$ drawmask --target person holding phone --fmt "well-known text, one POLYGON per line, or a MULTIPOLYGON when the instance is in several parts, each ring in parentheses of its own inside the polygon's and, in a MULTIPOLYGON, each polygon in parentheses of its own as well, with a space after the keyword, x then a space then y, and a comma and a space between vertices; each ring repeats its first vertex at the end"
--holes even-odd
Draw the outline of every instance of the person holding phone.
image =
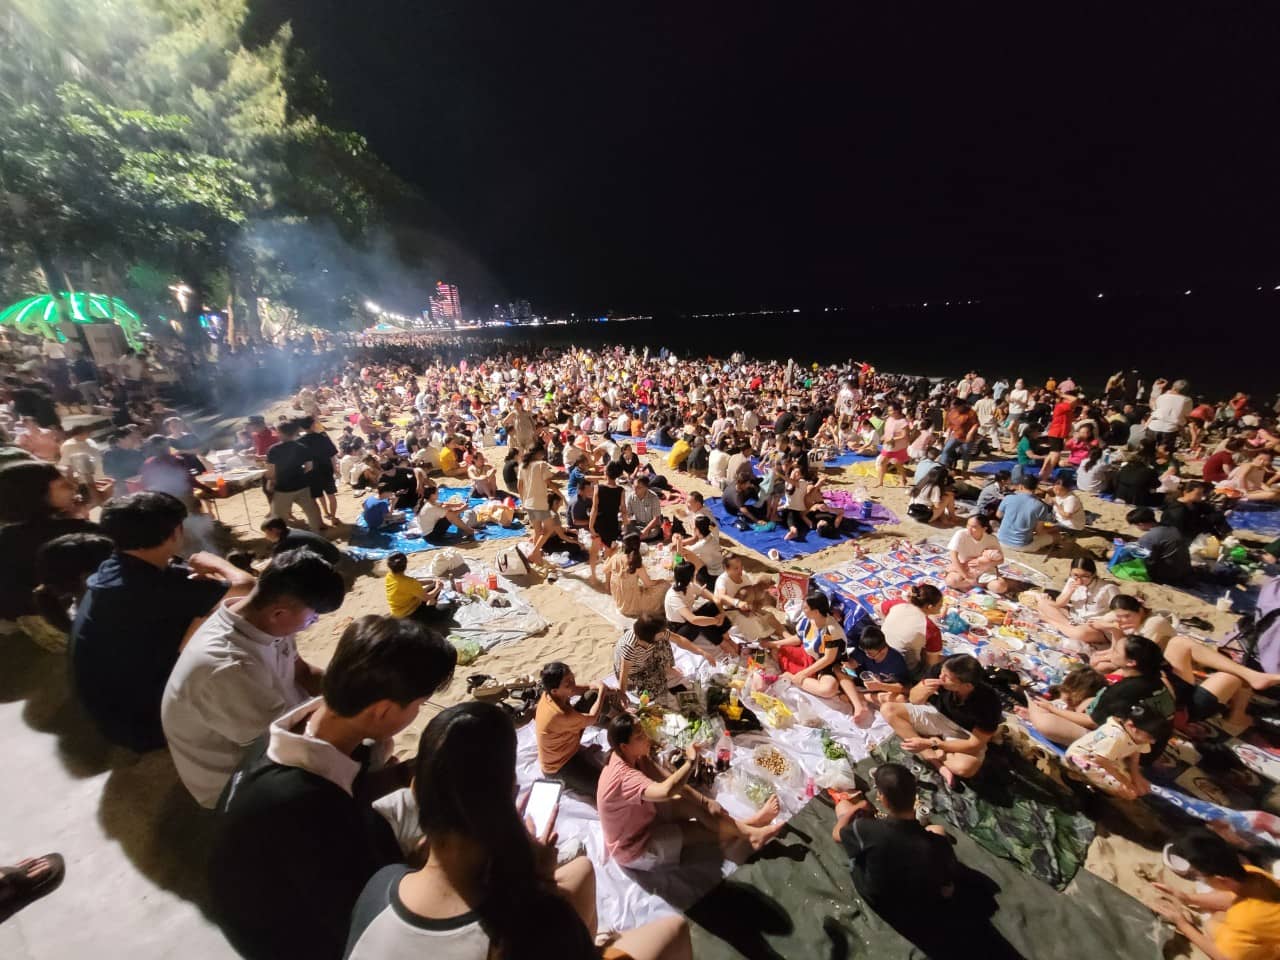
POLYGON ((524 960, 628 957, 632 960, 686 960, 692 956, 687 923, 681 916, 665 917, 620 935, 603 953, 595 946, 596 908, 594 869, 584 855, 557 867, 556 822, 559 804, 553 801, 536 833, 530 815, 536 796, 516 804, 516 734, 510 720, 496 705, 473 701, 448 708, 432 719, 420 738, 413 789, 424 834, 425 862, 418 870, 401 863, 383 868, 368 881, 353 910, 345 960, 389 960, 396 957, 426 955, 474 960, 524 960))

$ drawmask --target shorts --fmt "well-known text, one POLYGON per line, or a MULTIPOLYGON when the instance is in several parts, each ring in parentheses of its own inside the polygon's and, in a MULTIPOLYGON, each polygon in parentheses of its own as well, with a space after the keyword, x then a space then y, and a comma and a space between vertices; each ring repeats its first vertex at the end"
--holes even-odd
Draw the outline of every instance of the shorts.
POLYGON ((658 809, 658 819, 653 824, 645 851, 638 857, 622 866, 630 869, 647 871, 669 866, 679 866, 683 845, 683 831, 681 825, 675 822, 661 822, 669 807, 661 805, 658 809))
POLYGON ((1063 438, 1045 435, 1040 438, 1039 445, 1044 452, 1061 452, 1065 446, 1065 442, 1063 438))
MULTIPOLYGON (((904 704, 908 718, 918 735, 922 737, 938 737, 944 739, 969 739, 970 732, 949 719, 936 708, 927 704, 909 704, 904 704)), ((986 749, 985 744, 976 756, 980 761, 985 757, 986 749)))
POLYGON ((313 480, 310 486, 310 493, 313 498, 317 498, 324 494, 337 494, 336 477, 331 474, 329 476, 313 480))
POLYGON ((548 509, 539 510, 530 508, 526 510, 529 521, 534 523, 543 522, 550 519, 552 512, 548 509))
POLYGON ((882 448, 880 454, 880 458, 886 461, 894 461, 904 464, 908 461, 908 453, 906 449, 894 450, 886 450, 882 448))
POLYGON ((1177 707, 1186 711, 1187 719, 1192 722, 1204 721, 1223 712, 1225 706, 1213 693, 1201 686, 1191 683, 1174 674, 1170 677, 1177 707))

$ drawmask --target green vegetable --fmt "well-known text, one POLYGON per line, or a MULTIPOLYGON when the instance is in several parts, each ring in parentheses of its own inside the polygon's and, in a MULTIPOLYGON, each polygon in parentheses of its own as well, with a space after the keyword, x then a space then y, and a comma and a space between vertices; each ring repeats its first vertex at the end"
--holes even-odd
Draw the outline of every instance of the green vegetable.
POLYGON ((824 729, 822 735, 823 749, 825 757, 830 760, 837 760, 846 759, 848 755, 846 750, 843 746, 831 739, 829 731, 824 729))
POLYGON ((762 780, 754 778, 748 781, 744 789, 745 798, 756 808, 761 808, 773 796, 775 791, 772 785, 762 780))

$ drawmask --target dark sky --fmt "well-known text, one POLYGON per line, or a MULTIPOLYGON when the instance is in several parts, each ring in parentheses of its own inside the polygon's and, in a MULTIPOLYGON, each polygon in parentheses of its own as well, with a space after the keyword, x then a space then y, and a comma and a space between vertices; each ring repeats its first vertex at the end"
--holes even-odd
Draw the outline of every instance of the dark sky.
POLYGON ((769 305, 865 304, 927 298, 1087 296, 1096 291, 1242 290, 1279 284, 1280 21, 1262 4, 1059 5, 883 4, 489 3, 482 0, 261 0, 279 15, 292 16, 296 35, 330 85, 336 122, 361 131, 393 169, 422 188, 437 214, 426 228, 456 244, 460 272, 546 310, 667 309, 769 305))

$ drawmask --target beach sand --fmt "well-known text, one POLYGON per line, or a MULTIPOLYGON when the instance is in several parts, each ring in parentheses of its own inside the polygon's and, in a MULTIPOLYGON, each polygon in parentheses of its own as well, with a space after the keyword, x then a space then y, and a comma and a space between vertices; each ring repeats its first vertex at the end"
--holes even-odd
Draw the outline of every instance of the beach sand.
MULTIPOLYGON (((551 625, 543 634, 492 650, 467 667, 459 667, 452 683, 433 697, 415 723, 397 738, 397 753, 405 757, 414 756, 421 731, 438 710, 467 698, 465 676, 481 672, 501 679, 536 674, 544 663, 559 659, 569 664, 582 684, 610 675, 613 650, 619 629, 555 583, 539 582, 525 589, 525 595, 551 625)), ((356 616, 387 613, 382 579, 386 565, 377 562, 368 574, 358 576, 340 611, 324 617, 299 637, 299 648, 307 660, 323 667, 330 659, 344 627, 356 616)), ((1133 895, 1146 892, 1148 875, 1165 873, 1157 852, 1101 830, 1087 867, 1133 895)), ((869 491, 903 520, 899 525, 880 527, 857 541, 868 553, 886 549, 892 540, 906 537, 914 542, 947 534, 951 531, 921 524, 906 517, 907 491, 901 486, 889 486, 869 491)), ((1235 624, 1235 618, 1185 593, 1154 584, 1121 584, 1123 592, 1138 594, 1152 609, 1182 616, 1198 615, 1214 624, 1216 634, 1235 624)), ((723 536, 724 548, 743 557, 747 572, 757 576, 789 569, 805 572, 826 570, 853 557, 853 541, 848 541, 791 562, 775 563, 723 536)), ((244 546, 266 556, 267 546, 257 530, 266 513, 265 497, 257 490, 248 493, 250 516, 247 528, 241 496, 220 501, 221 516, 244 546)), ((1018 555, 1018 559, 1046 574, 1056 585, 1064 581, 1072 556, 1082 549, 1103 556, 1112 537, 1086 536, 1055 556, 1018 555)), ((1094 527, 1133 534, 1123 519, 1128 507, 1081 493, 1086 509, 1101 516, 1094 527)), ((719 495, 706 481, 668 469, 661 453, 647 457, 679 490, 719 495)), ((516 539, 463 545, 459 549, 469 561, 489 562, 516 539)), ((340 518, 349 524, 358 517, 363 498, 344 488, 338 495, 340 518)), ((847 469, 827 472, 832 489, 871 484, 847 469)), ((562 572, 562 578, 589 579, 586 563, 562 572)), ((329 533, 340 544, 346 541, 344 528, 329 533)), ((505 448, 495 448, 491 461, 501 463, 505 448)), ((326 421, 335 434, 342 428, 337 417, 326 421)), ((268 423, 280 412, 292 412, 282 407, 268 411, 268 423)), ((410 569, 420 557, 410 556, 410 569)))

